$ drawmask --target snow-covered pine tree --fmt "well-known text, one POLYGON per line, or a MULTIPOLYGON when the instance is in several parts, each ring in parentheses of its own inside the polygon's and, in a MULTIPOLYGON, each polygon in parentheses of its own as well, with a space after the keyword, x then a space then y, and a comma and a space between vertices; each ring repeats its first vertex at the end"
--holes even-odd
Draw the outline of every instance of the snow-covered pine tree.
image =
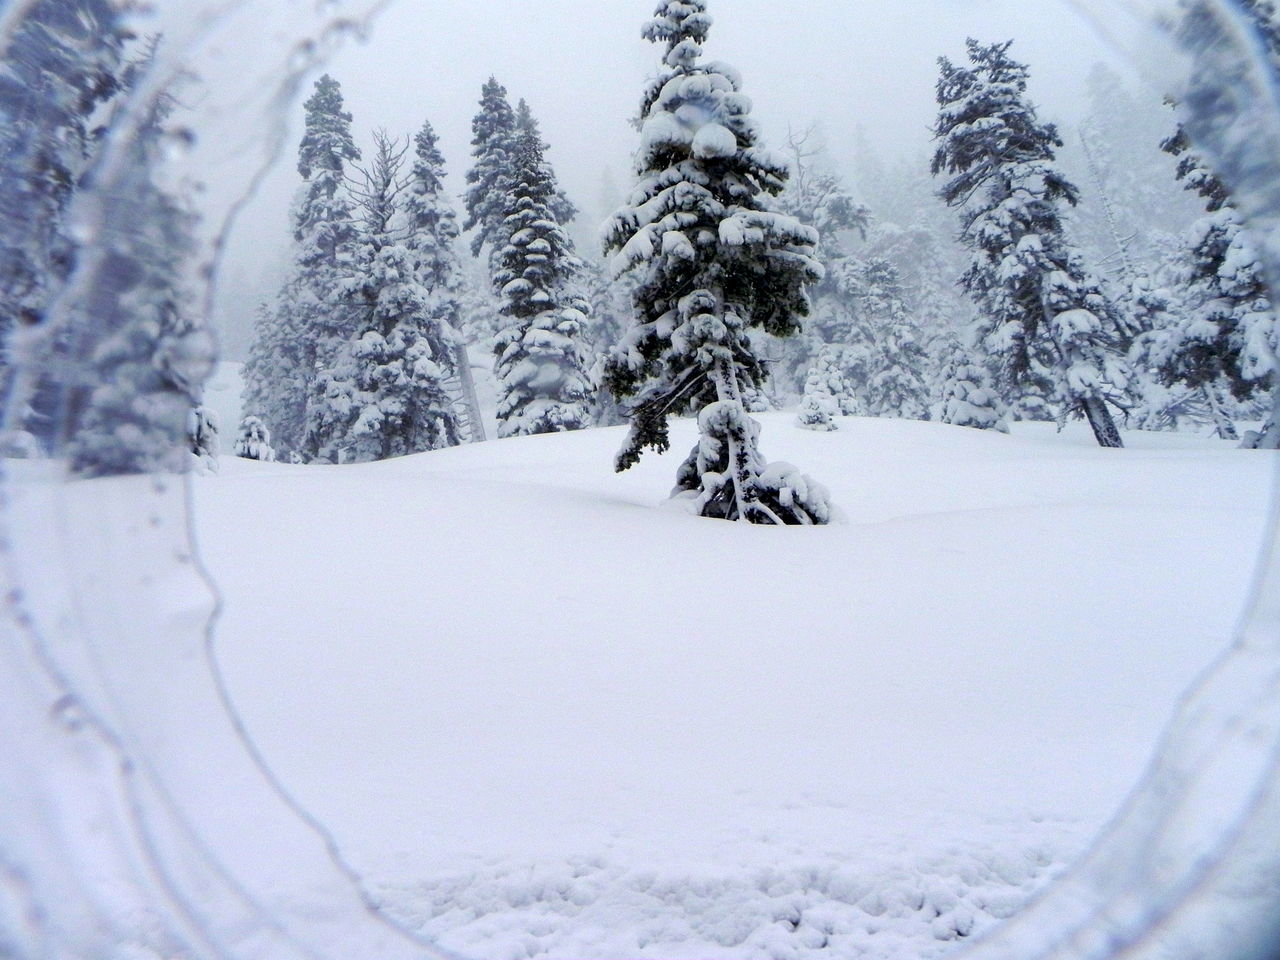
POLYGON ((491 274, 497 254, 506 246, 505 220, 510 208, 516 134, 516 116, 508 99, 506 88, 491 76, 483 86, 479 109, 473 120, 472 155, 476 161, 466 175, 468 186, 465 193, 466 219, 463 225, 464 230, 475 231, 471 246, 472 254, 478 258, 486 246, 490 252, 491 274))
MULTIPOLYGON (((360 160, 360 153, 351 135, 351 116, 344 108, 341 86, 325 73, 306 102, 306 126, 298 152, 298 172, 306 182, 294 213, 294 238, 298 242, 295 274, 285 284, 286 304, 279 318, 301 342, 300 378, 287 374, 285 381, 306 378, 306 432, 301 444, 305 460, 324 460, 326 451, 331 452, 339 430, 349 414, 355 388, 349 351, 359 318, 344 294, 356 244, 355 216, 346 187, 348 165, 360 160)), ((281 428, 293 425, 293 416, 281 423, 270 419, 272 411, 264 411, 278 442, 296 451, 297 438, 281 428)), ((295 413, 299 398, 293 396, 288 413, 295 413)))
POLYGON ((777 524, 827 523, 832 515, 826 490, 786 464, 767 465, 758 448, 759 425, 746 414, 742 395, 763 385, 766 372, 749 332, 756 329, 782 338, 796 334, 808 309, 806 287, 822 278, 822 268, 814 257, 817 231, 776 210, 772 199, 783 190, 789 173, 783 160, 764 150, 737 72, 725 64, 702 62, 702 47, 712 26, 705 0, 661 0, 643 36, 664 46, 663 70, 645 90, 640 112, 641 144, 634 163, 638 179, 627 204, 605 227, 616 276, 632 271, 639 277, 635 296, 636 322, 608 363, 608 383, 616 396, 630 399, 631 430, 615 464, 622 471, 637 463, 645 448, 669 449, 668 416, 697 411, 701 440, 678 472, 676 496, 687 497, 701 516, 777 524))
POLYGON ((77 245, 66 221, 66 209, 90 165, 96 142, 95 124, 105 105, 122 89, 127 34, 120 4, 108 0, 35 0, 22 14, 5 51, 5 70, 0 75, 0 234, 4 239, 0 247, 0 426, 23 436, 20 446, 35 450, 37 435, 45 447, 53 445, 63 407, 61 384, 32 374, 19 385, 13 378, 13 362, 27 360, 24 341, 39 336, 52 302, 75 266, 77 245))
POLYGON ((274 305, 260 304, 254 319, 253 334, 243 371, 244 387, 242 403, 244 409, 255 411, 285 439, 280 441, 282 451, 299 453, 305 433, 307 398, 314 373, 310 347, 304 338, 305 324, 301 315, 302 301, 294 296, 297 286, 292 275, 277 293, 274 305))
POLYGON ((799 426, 816 431, 834 431, 838 428, 833 418, 840 415, 848 415, 858 412, 857 400, 845 377, 845 366, 842 356, 842 348, 827 345, 822 347, 807 375, 804 391, 797 420, 799 426))
MULTIPOLYGON (((173 102, 166 92, 149 105, 145 122, 123 142, 129 158, 98 195, 102 227, 95 241, 106 257, 92 292, 89 309, 73 316, 69 354, 91 370, 91 383, 70 389, 62 425, 65 448, 73 471, 79 476, 96 477, 152 472, 185 472, 191 465, 193 447, 199 442, 215 455, 216 434, 199 414, 204 383, 213 369, 214 348, 212 333, 194 318, 194 298, 185 280, 185 262, 194 255, 194 216, 159 184, 167 122, 173 102)), ((136 68, 138 72, 150 69, 150 57, 136 68)), ((121 129, 118 112, 107 123, 121 129)))
POLYGON ((1185 235, 1177 269, 1182 306, 1172 323, 1159 331, 1147 351, 1161 380, 1167 385, 1183 384, 1204 395, 1220 437, 1239 439, 1228 412, 1230 400, 1249 401, 1269 393, 1275 387, 1276 320, 1260 257, 1226 186, 1194 148, 1180 123, 1175 133, 1161 144, 1165 151, 1178 158, 1177 179, 1204 199, 1206 215, 1196 222, 1185 235))
MULTIPOLYGON (((1165 147, 1179 157, 1179 174, 1187 188, 1200 194, 1210 212, 1192 228, 1187 240, 1186 274, 1199 279, 1200 294, 1222 298, 1220 303, 1197 297, 1190 311, 1204 321, 1188 340, 1193 352, 1213 364, 1212 354, 1224 354, 1222 385, 1237 395, 1269 399, 1270 414, 1262 430, 1246 435, 1243 447, 1280 449, 1280 323, 1264 281, 1262 263, 1232 199, 1231 190, 1245 190, 1241 196, 1255 208, 1275 208, 1275 180, 1256 159, 1256 111, 1240 110, 1239 103, 1258 89, 1250 78, 1252 58, 1242 55, 1238 35, 1226 26, 1217 5, 1198 0, 1182 0, 1178 39, 1192 57, 1190 76, 1180 94, 1180 127, 1165 147), (1203 161, 1212 153, 1212 165, 1203 161)), ((1274 80, 1280 73, 1280 18, 1273 0, 1243 0, 1237 5, 1255 27, 1274 80)), ((1182 337, 1174 335, 1168 342, 1176 358, 1182 337)))
POLYGON ((444 195, 445 160, 438 146, 438 138, 430 122, 426 122, 414 139, 414 160, 403 202, 406 232, 405 245, 412 255, 415 275, 431 297, 430 307, 433 317, 452 330, 458 330, 462 310, 461 301, 466 283, 456 247, 460 232, 456 214, 444 195))
POLYGON ((906 227, 880 219, 869 232, 866 255, 887 260, 900 273, 903 302, 926 360, 922 375, 930 397, 937 393, 941 372, 951 358, 953 345, 963 331, 972 328, 974 305, 955 280, 964 272, 964 253, 960 245, 947 242, 954 231, 954 216, 931 189, 926 189, 912 181, 912 194, 918 194, 913 205, 908 205, 909 196, 897 204, 911 211, 911 219, 906 227))
POLYGON ((471 291, 457 251, 457 243, 461 233, 455 212, 444 194, 445 163, 434 129, 428 121, 415 137, 414 161, 404 203, 407 235, 405 243, 412 257, 416 279, 427 291, 430 322, 439 325, 438 335, 442 345, 449 349, 451 358, 450 369, 456 386, 452 391, 465 439, 484 440, 484 432, 470 368, 470 359, 463 333, 466 302, 471 291))
POLYGON ((583 347, 589 304, 572 289, 579 267, 571 242, 552 210, 558 186, 544 155, 544 145, 535 125, 528 121, 518 132, 514 147, 513 178, 509 193, 511 204, 502 232, 510 239, 497 254, 494 282, 507 323, 495 339, 495 375, 498 381, 498 431, 500 438, 583 429, 590 425, 594 390, 587 372, 583 347))
POLYGON ((821 167, 823 151, 809 145, 812 134, 792 134, 787 138, 792 178, 778 200, 782 210, 818 231, 817 256, 824 269, 824 278, 809 289, 811 309, 801 334, 782 342, 781 370, 775 369, 774 381, 785 388, 807 392, 808 375, 827 344, 852 344, 859 321, 857 312, 862 289, 863 261, 848 251, 844 237, 852 232, 865 240, 872 214, 849 193, 838 175, 821 167))
MULTIPOLYGON (((1187 235, 1182 286, 1184 310, 1167 333, 1155 358, 1162 378, 1167 384, 1182 383, 1201 389, 1216 405, 1228 395, 1241 402, 1264 397, 1274 388, 1276 339, 1274 310, 1260 264, 1260 253, 1245 230, 1238 212, 1227 206, 1209 214, 1195 225, 1187 235)), ((1230 437, 1232 431, 1219 420, 1221 434, 1230 437)))
POLYGON ((933 408, 933 419, 939 422, 982 429, 993 429, 1005 433, 1009 432, 1005 417, 1005 405, 993 385, 989 371, 978 360, 971 351, 958 341, 952 341, 951 357, 939 378, 940 388, 939 397, 933 408))
POLYGON ((234 451, 237 457, 264 462, 275 462, 277 455, 271 443, 270 430, 260 418, 255 416, 247 416, 241 421, 234 451))
POLYGON ((247 407, 267 423, 280 450, 291 458, 310 459, 328 442, 329 423, 340 421, 346 412, 336 411, 350 395, 350 383, 335 375, 354 331, 355 315, 340 293, 350 271, 355 238, 354 215, 346 187, 347 167, 361 158, 351 134, 352 116, 346 111, 338 82, 326 74, 317 81, 312 95, 305 103, 305 132, 299 148, 298 170, 304 181, 293 207, 294 263, 271 310, 259 313, 245 369, 247 407))
MULTIPOLYGON (((518 102, 516 109, 515 144, 519 144, 520 138, 528 136, 537 140, 544 152, 548 149, 548 144, 542 139, 540 127, 527 101, 522 98, 518 102)), ((568 197, 559 185, 555 182, 553 195, 547 203, 559 226, 566 227, 577 218, 579 212, 577 207, 568 197)), ((512 172, 513 177, 518 176, 513 165, 512 172)))
POLYGON ((935 175, 948 175, 941 194, 948 204, 961 210, 962 238, 971 251, 971 264, 962 282, 981 309, 977 332, 980 348, 998 358, 1002 387, 1014 387, 1047 375, 1063 414, 1085 417, 1102 447, 1123 446, 1108 405, 1122 399, 1129 377, 1121 351, 1127 348, 1116 311, 1070 245, 1063 228, 1064 210, 1078 202, 1078 190, 1057 168, 1055 151, 1062 143, 1053 124, 1041 123, 1026 96, 1028 69, 1008 56, 1012 41, 987 45, 968 40, 969 67, 958 66, 943 57, 937 91, 940 111, 934 134, 940 142, 931 166, 935 175))
POLYGON ((918 339, 916 331, 908 316, 903 299, 900 277, 894 266, 882 258, 873 258, 867 262, 862 304, 866 324, 873 332, 876 344, 876 368, 867 385, 867 411, 871 416, 910 419, 925 419, 928 415, 928 396, 926 382, 928 358, 918 339))
POLYGON ((351 276, 341 291, 358 315, 357 331, 343 361, 351 372, 333 380, 350 385, 344 421, 335 419, 343 412, 336 406, 328 444, 318 452, 322 460, 342 462, 367 462, 437 449, 461 443, 457 414, 446 384, 453 374, 455 336, 451 328, 436 316, 431 294, 419 280, 419 259, 407 241, 413 227, 399 211, 400 199, 413 180, 402 176, 408 145, 394 142, 384 131, 375 132, 375 154, 353 195, 363 217, 351 276))

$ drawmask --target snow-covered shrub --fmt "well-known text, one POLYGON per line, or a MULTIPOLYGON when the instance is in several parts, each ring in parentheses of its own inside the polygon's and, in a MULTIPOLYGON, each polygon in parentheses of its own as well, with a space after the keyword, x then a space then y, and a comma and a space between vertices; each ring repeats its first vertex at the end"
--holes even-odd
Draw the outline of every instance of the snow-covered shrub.
POLYGON ((992 384, 989 371, 963 346, 956 344, 952 358, 944 369, 940 379, 941 394, 933 410, 933 418, 939 422, 982 429, 992 429, 1007 433, 1009 429, 1005 419, 1005 405, 992 384))
POLYGON ((249 415, 241 421, 234 450, 237 457, 264 462, 275 462, 277 454, 271 443, 271 434, 269 429, 260 417, 249 415))

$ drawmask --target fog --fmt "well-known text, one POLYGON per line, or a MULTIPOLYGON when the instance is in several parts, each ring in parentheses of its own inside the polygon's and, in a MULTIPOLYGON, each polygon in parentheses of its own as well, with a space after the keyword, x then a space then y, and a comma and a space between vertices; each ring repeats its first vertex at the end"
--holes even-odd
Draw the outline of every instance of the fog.
MULTIPOLYGON (((782 146, 789 130, 814 128, 832 163, 857 190, 857 160, 871 149, 886 165, 923 164, 929 152, 938 56, 962 58, 967 35, 987 41, 1015 38, 1015 55, 1032 66, 1031 96, 1046 116, 1069 128, 1082 112, 1085 77, 1098 61, 1132 75, 1125 50, 1136 48, 1134 20, 1117 3, 1100 4, 1092 17, 1066 0, 896 0, 871 3, 845 0, 713 0, 709 8, 716 21, 706 54, 739 67, 770 146, 782 146)), ((569 195, 583 211, 573 229, 584 253, 595 253, 597 225, 626 191, 635 134, 628 121, 636 112, 643 82, 656 68, 659 51, 639 37, 653 0, 471 0, 467 3, 397 0, 374 20, 365 41, 348 43, 326 67, 343 87, 360 146, 367 150, 374 128, 409 136, 430 118, 449 162, 449 192, 461 194, 470 157, 471 121, 483 82, 493 74, 507 87, 513 103, 524 97, 541 123, 551 161, 569 195)), ((301 133, 301 104, 291 110, 286 151, 241 217, 228 247, 215 316, 228 357, 239 359, 246 347, 255 303, 272 296, 290 255, 288 208, 299 182, 292 155, 301 133)), ((1154 109, 1159 109, 1158 93, 1148 93, 1154 109)))

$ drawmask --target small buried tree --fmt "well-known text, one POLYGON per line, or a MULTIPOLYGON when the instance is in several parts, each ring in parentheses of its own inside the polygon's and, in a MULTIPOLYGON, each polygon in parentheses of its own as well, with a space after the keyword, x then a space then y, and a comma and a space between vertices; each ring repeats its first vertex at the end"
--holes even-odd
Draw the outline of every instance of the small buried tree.
POLYGON ((775 209, 771 199, 782 191, 789 173, 783 160, 763 151, 737 71, 727 65, 701 62, 702 49, 711 25, 704 0, 661 0, 643 35, 666 46, 663 72, 647 88, 641 108, 642 142, 636 158, 638 180, 628 203, 605 227, 614 274, 636 273, 636 320, 606 365, 607 384, 615 396, 628 400, 631 430, 615 464, 620 472, 636 464, 645 449, 669 450, 668 416, 697 411, 701 440, 679 470, 674 496, 688 498, 699 515, 757 523, 798 525, 830 522, 831 510, 826 490, 786 464, 767 465, 758 448, 759 425, 749 417, 743 399, 763 386, 767 374, 749 333, 756 329, 784 338, 796 334, 808 309, 806 286, 821 279, 823 270, 814 257, 817 232, 775 209))
POLYGON ((259 417, 251 415, 245 417, 241 422, 234 450, 236 457, 264 462, 276 462, 276 452, 271 443, 271 434, 269 429, 259 417))
POLYGON ((940 396, 932 412, 936 421, 949 424, 1009 433, 1005 405, 992 386, 989 372, 963 344, 955 342, 952 348, 953 354, 940 375, 940 396))
POLYGON ((858 412, 857 400, 845 377, 843 351, 840 347, 828 345, 822 347, 807 375, 804 392, 797 420, 798 426, 815 431, 833 431, 839 428, 833 418, 840 415, 850 415, 858 412))

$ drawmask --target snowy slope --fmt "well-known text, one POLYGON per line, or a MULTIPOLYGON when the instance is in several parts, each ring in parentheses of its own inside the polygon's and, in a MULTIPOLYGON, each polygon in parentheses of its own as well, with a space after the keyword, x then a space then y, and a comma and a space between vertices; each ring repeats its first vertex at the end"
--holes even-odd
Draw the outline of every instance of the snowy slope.
POLYGON ((220 475, 195 483, 202 550, 228 596, 218 646, 235 695, 266 754, 298 796, 329 824, 393 913, 472 957, 811 957, 837 948, 842 956, 931 957, 1008 913, 1080 851, 1132 784, 1178 694, 1225 643, 1242 602, 1276 458, 1197 438, 1132 434, 1128 451, 1099 451, 1086 433, 1023 425, 1010 437, 933 424, 847 419, 836 434, 807 433, 780 414, 765 416, 764 452, 798 464, 829 486, 850 523, 824 529, 766 529, 699 520, 660 506, 693 427, 677 423, 675 452, 616 477, 608 469, 618 430, 502 441, 361 467, 291 467, 224 459, 220 475))

